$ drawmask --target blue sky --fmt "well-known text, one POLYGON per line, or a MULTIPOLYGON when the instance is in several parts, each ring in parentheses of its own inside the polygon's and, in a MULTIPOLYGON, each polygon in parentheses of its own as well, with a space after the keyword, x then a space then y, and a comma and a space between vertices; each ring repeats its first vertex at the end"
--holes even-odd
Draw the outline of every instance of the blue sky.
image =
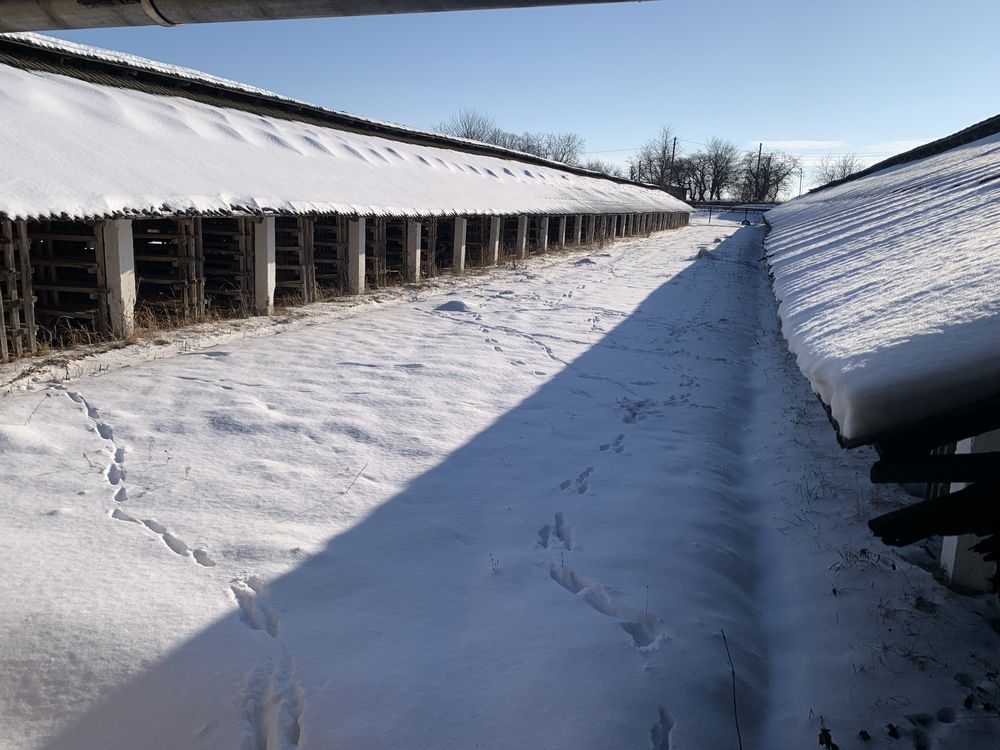
POLYGON ((752 147, 760 140, 815 160, 819 154, 854 152, 875 160, 997 114, 1000 50, 994 35, 1000 26, 1000 1, 972 0, 943 4, 926 0, 759 1, 751 4, 729 0, 657 0, 652 2, 417 15, 63 32, 58 36, 212 72, 332 108, 428 128, 465 106, 487 111, 510 130, 572 130, 583 135, 595 156, 620 161, 667 122, 674 126, 688 151, 715 134, 752 147))

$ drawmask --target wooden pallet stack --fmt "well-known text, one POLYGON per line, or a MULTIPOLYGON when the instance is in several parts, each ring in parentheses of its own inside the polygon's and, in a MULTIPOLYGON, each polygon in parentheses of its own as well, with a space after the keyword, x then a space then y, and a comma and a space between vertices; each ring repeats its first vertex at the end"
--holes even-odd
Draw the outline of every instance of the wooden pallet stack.
POLYGON ((253 312, 254 292, 253 220, 245 217, 227 218, 205 218, 201 220, 201 231, 204 267, 206 301, 219 310, 247 315, 253 312))
POLYGON ((407 266, 406 252, 407 220, 394 218, 386 220, 385 254, 386 260, 386 279, 388 284, 398 284, 405 281, 407 266))
POLYGON ((421 260, 422 264, 421 275, 424 278, 430 278, 438 275, 437 255, 438 241, 438 220, 435 218, 431 218, 422 222, 421 229, 421 239, 420 246, 422 249, 422 255, 421 260))
POLYGON ((36 353, 37 349, 34 310, 35 301, 32 282, 32 270, 29 257, 30 247, 25 222, 2 219, 0 223, 0 361, 7 362, 11 356, 18 357, 36 353))
POLYGON ((454 218, 439 218, 436 222, 436 233, 433 258, 435 268, 433 276, 451 268, 453 259, 454 218))
POLYGON ((472 267, 480 267, 485 265, 485 252, 489 236, 489 217, 470 217, 467 222, 466 237, 466 265, 472 267))
POLYGON ((275 220, 276 296, 290 302, 310 303, 316 301, 317 274, 314 259, 314 223, 311 217, 277 217, 275 220))
POLYGON ((205 289, 200 219, 199 218, 137 220, 133 222, 133 241, 138 304, 150 306, 155 315, 163 315, 175 321, 195 321, 202 318, 205 308, 205 289))
POLYGON ((313 243, 314 278, 318 297, 343 293, 346 287, 347 271, 347 253, 348 233, 347 218, 340 215, 328 215, 314 217, 312 229, 313 243))
POLYGON ((104 255, 96 222, 43 221, 28 223, 27 232, 30 248, 31 265, 34 271, 32 285, 37 298, 35 313, 39 326, 46 330, 49 339, 56 340, 72 329, 84 328, 109 336, 111 331, 108 309, 108 293, 104 265, 104 255))
POLYGON ((386 220, 382 218, 371 218, 366 221, 365 256, 365 278, 366 286, 370 288, 381 288, 387 286, 386 231, 387 227, 386 220))

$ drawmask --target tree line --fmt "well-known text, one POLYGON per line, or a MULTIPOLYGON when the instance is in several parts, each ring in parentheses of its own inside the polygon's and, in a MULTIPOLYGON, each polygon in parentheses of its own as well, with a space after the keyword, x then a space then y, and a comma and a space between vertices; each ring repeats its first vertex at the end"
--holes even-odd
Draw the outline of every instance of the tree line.
MULTIPOLYGON (((585 159, 585 140, 578 134, 571 132, 513 132, 503 129, 493 116, 471 109, 464 109, 434 129, 445 134, 488 143, 613 176, 624 177, 662 187, 679 186, 685 188, 690 201, 720 200, 727 198, 748 202, 774 202, 783 194, 792 192, 793 180, 802 178, 803 166, 801 157, 772 149, 742 150, 737 143, 715 136, 697 150, 689 152, 679 146, 679 139, 671 126, 666 125, 627 159, 627 170, 620 165, 596 158, 585 159)), ((854 154, 824 157, 813 172, 820 185, 842 179, 865 167, 854 154)))

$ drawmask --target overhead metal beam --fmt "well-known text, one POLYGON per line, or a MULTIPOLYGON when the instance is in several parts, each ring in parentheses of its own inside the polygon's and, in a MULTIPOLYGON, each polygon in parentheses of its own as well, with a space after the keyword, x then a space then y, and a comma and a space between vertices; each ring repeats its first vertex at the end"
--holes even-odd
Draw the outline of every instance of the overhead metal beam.
POLYGON ((1 0, 0 5, 0 31, 6 32, 158 25, 165 26, 202 23, 415 13, 579 4, 593 4, 597 2, 623 2, 627 0, 296 0, 144 0, 1 0))

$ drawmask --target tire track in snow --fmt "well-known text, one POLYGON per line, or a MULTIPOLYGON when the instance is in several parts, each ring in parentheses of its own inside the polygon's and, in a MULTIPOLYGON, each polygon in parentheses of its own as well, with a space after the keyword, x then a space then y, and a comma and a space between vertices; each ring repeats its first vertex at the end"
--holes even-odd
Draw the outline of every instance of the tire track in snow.
POLYGON ((79 407, 91 424, 93 429, 107 445, 110 461, 103 474, 112 492, 112 499, 119 504, 110 514, 111 519, 138 524, 158 536, 171 551, 182 557, 192 557, 197 564, 206 567, 214 567, 215 563, 204 548, 192 549, 181 539, 165 526, 154 519, 137 519, 123 509, 128 499, 128 491, 125 483, 126 477, 125 461, 126 457, 126 448, 115 441, 113 425, 103 419, 100 410, 91 403, 79 392, 69 390, 62 386, 54 387, 65 392, 69 400, 79 407))
POLYGON ((299 747, 302 729, 302 717, 305 707, 305 693, 296 675, 294 660, 280 633, 281 622, 278 613, 266 603, 268 593, 266 583, 256 576, 242 576, 230 581, 230 589, 238 607, 240 621, 250 629, 268 635, 277 645, 277 655, 272 655, 249 675, 240 710, 244 721, 244 734, 242 750, 293 750, 299 747))

